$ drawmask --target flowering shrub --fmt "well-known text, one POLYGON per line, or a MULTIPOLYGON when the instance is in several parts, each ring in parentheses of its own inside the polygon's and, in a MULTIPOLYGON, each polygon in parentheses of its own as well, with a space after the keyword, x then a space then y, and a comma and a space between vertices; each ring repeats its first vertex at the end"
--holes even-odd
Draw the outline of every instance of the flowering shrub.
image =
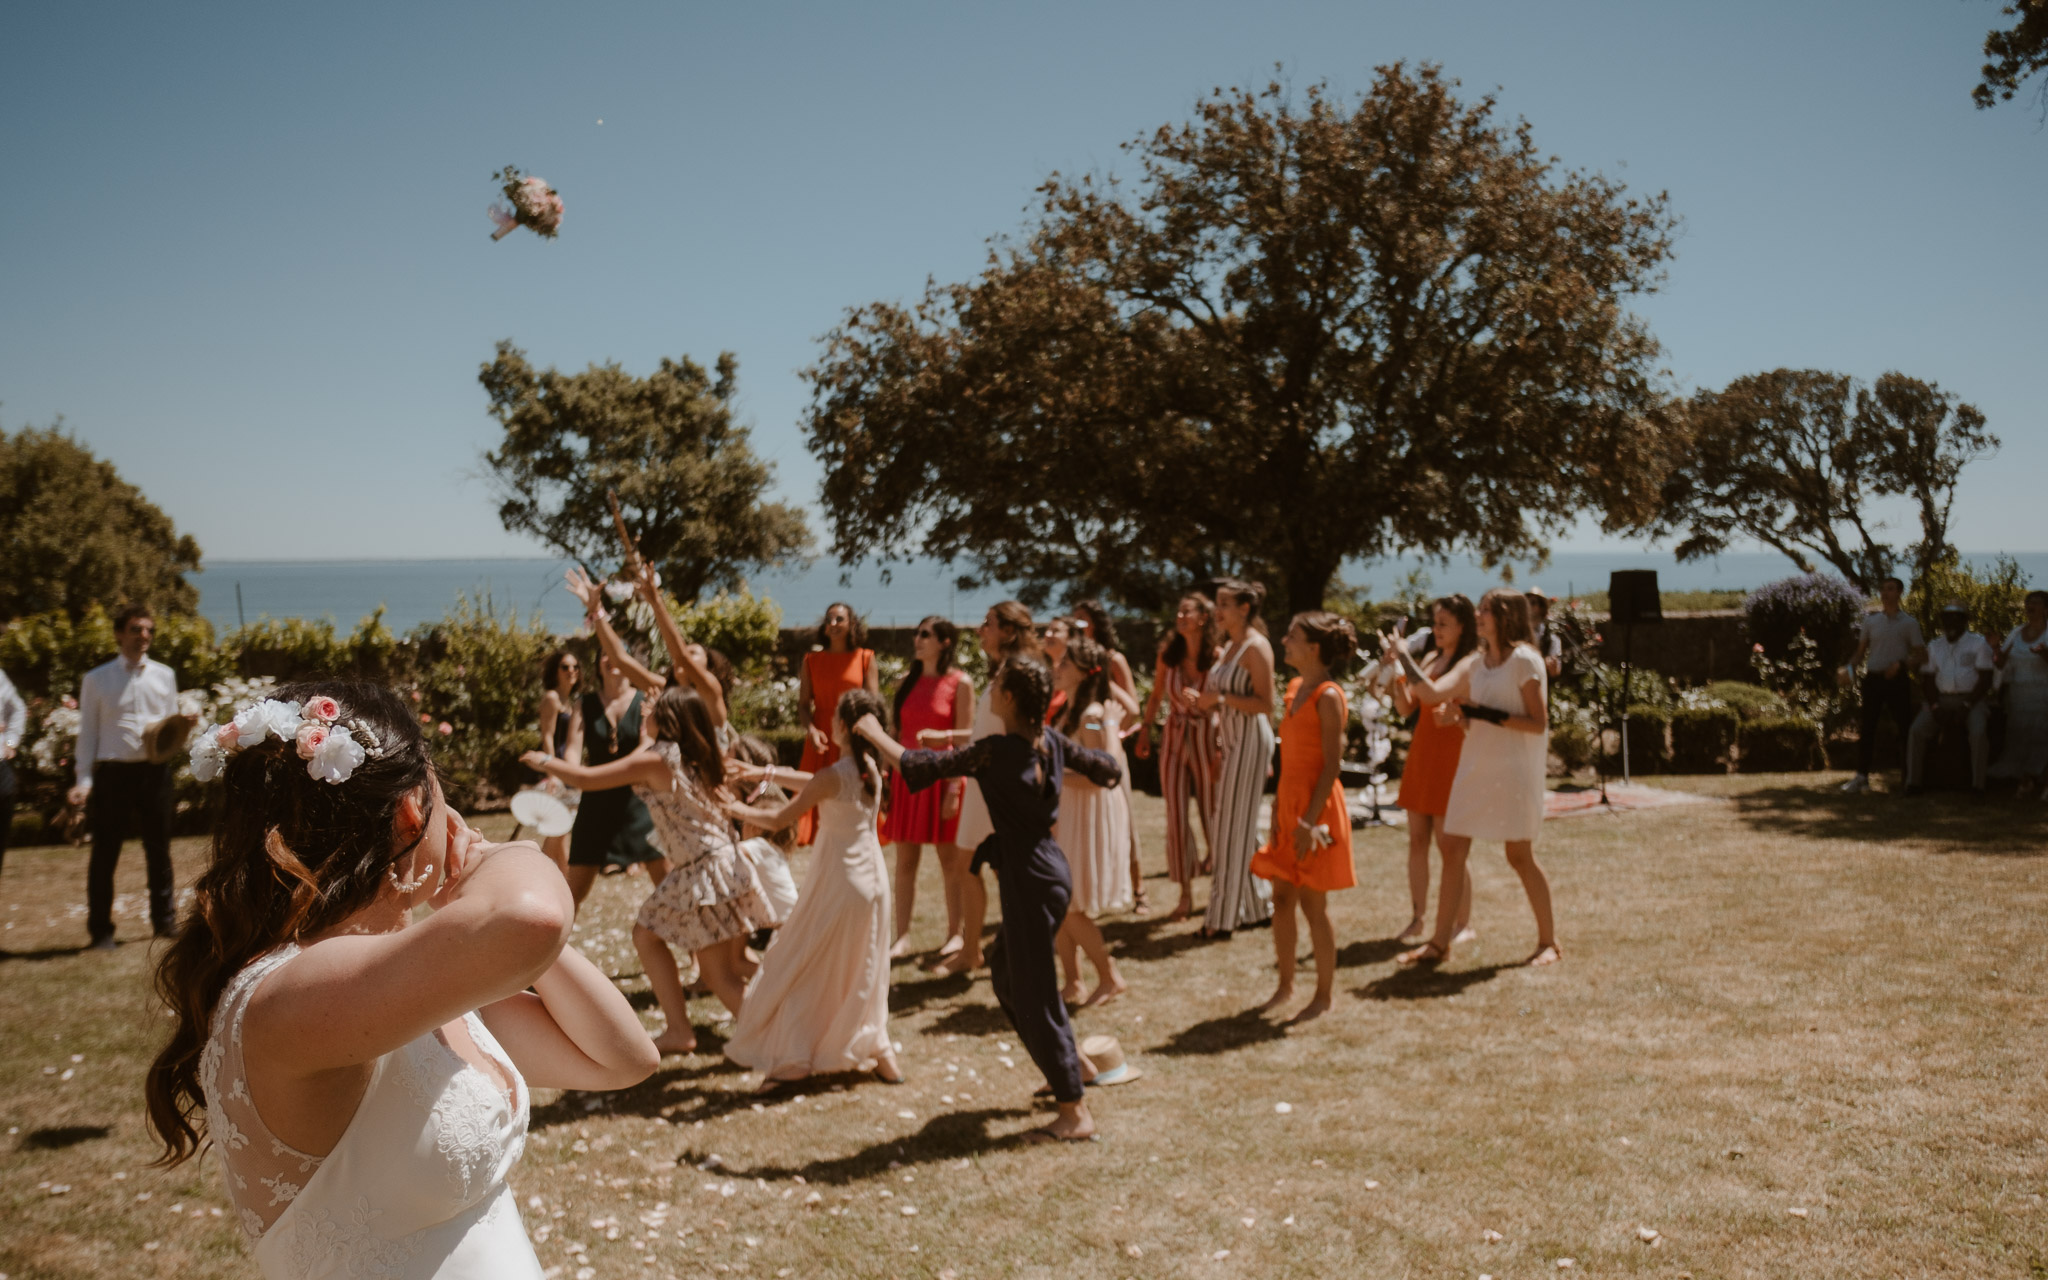
POLYGON ((764 677, 757 679, 740 679, 727 695, 728 711, 736 728, 743 732, 770 734, 797 730, 802 727, 798 719, 799 681, 796 677, 775 678, 764 677))
POLYGON ((1954 556, 1930 566, 1913 585, 1905 609, 1920 621, 1924 634, 1930 638, 1940 633, 1938 610, 1950 599, 1959 599, 1970 609, 1971 629, 1983 633, 2008 631, 2024 622, 2024 598, 2029 587, 2026 573, 2012 557, 1999 555, 1988 569, 1974 563, 1960 564, 1954 556))
POLYGON ((1796 637, 1803 634, 1809 639, 1824 671, 1848 656, 1865 604, 1863 596, 1841 578, 1824 574, 1810 574, 1775 581, 1749 594, 1743 606, 1750 638, 1772 659, 1787 659, 1796 637))

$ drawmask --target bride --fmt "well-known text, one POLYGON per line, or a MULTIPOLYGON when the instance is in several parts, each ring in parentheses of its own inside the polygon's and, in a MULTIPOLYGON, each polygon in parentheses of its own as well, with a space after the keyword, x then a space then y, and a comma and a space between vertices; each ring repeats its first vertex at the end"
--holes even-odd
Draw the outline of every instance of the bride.
POLYGON ((445 804, 414 716, 390 689, 358 681, 293 684, 202 735, 191 751, 195 776, 224 780, 211 855, 182 931, 159 965, 156 984, 178 1025, 147 1076, 148 1121, 174 1166, 210 1139, 219 1151, 229 1195, 263 1277, 384 1276, 465 1280, 542 1275, 505 1179, 523 1147, 531 1086, 616 1090, 644 1080, 659 1061, 635 1014, 606 976, 566 944, 575 909, 559 870, 534 844, 488 844, 445 804))

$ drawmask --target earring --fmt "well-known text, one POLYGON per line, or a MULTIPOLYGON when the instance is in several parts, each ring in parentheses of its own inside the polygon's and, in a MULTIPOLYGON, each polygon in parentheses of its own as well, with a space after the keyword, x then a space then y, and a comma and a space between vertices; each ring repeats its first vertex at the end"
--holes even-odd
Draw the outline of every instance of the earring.
POLYGON ((434 870, 433 864, 429 863, 424 866, 415 877, 405 880, 399 880, 394 866, 387 868, 387 878, 395 889, 402 893, 413 893, 426 886, 430 879, 434 870))

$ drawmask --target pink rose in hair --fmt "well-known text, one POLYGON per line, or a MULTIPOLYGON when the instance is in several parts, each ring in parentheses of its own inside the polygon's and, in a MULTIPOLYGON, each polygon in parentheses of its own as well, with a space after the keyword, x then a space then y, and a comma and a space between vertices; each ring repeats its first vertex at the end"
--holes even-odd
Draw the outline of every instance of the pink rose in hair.
POLYGON ((438 733, 443 737, 452 735, 453 730, 452 723, 445 721, 441 721, 438 726, 438 733))
POLYGON ((307 701, 304 706, 304 715, 310 719, 330 724, 339 719, 341 711, 337 700, 330 696, 315 696, 307 701))
POLYGON ((331 732, 326 725, 310 722, 301 727, 296 737, 297 752, 301 759, 313 760, 331 732))
POLYGON ((233 723, 229 722, 219 726, 215 734, 216 740, 221 748, 230 750, 236 748, 239 742, 239 731, 233 723))

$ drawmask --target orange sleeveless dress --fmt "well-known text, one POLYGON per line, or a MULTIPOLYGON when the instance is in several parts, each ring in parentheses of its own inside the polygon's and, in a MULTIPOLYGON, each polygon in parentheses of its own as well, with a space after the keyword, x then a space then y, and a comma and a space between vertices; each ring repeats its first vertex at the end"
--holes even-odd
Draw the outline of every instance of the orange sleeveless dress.
POLYGON ((1434 706, 1423 705, 1420 709, 1403 769, 1396 805, 1407 813, 1431 815, 1441 818, 1447 811, 1452 785, 1458 770, 1466 729, 1464 722, 1447 728, 1436 724, 1434 706))
MULTIPOLYGON (((1326 680, 1298 710, 1290 710, 1280 725, 1281 759, 1273 827, 1266 846, 1254 854, 1251 873, 1267 880, 1284 880, 1304 888, 1326 892, 1351 888, 1356 884, 1350 822, 1340 780, 1321 798, 1310 794, 1325 764, 1318 704, 1323 688, 1337 689, 1343 714, 1348 721, 1348 703, 1340 686, 1326 680), (1303 815, 1312 813, 1311 823, 1327 826, 1331 842, 1298 859, 1293 844, 1294 832, 1303 815)), ((1298 677, 1288 683, 1286 707, 1293 708, 1301 682, 1298 677)))
MULTIPOLYGON (((829 742, 839 699, 848 690, 864 687, 875 660, 874 651, 862 648, 848 652, 816 650, 805 655, 804 662, 809 675, 812 698, 812 725, 828 737, 828 746, 821 752, 806 738, 800 766, 803 771, 815 774, 836 762, 840 754, 838 747, 829 742)), ((818 826, 818 811, 815 806, 798 821, 797 844, 808 845, 813 842, 818 826)))

